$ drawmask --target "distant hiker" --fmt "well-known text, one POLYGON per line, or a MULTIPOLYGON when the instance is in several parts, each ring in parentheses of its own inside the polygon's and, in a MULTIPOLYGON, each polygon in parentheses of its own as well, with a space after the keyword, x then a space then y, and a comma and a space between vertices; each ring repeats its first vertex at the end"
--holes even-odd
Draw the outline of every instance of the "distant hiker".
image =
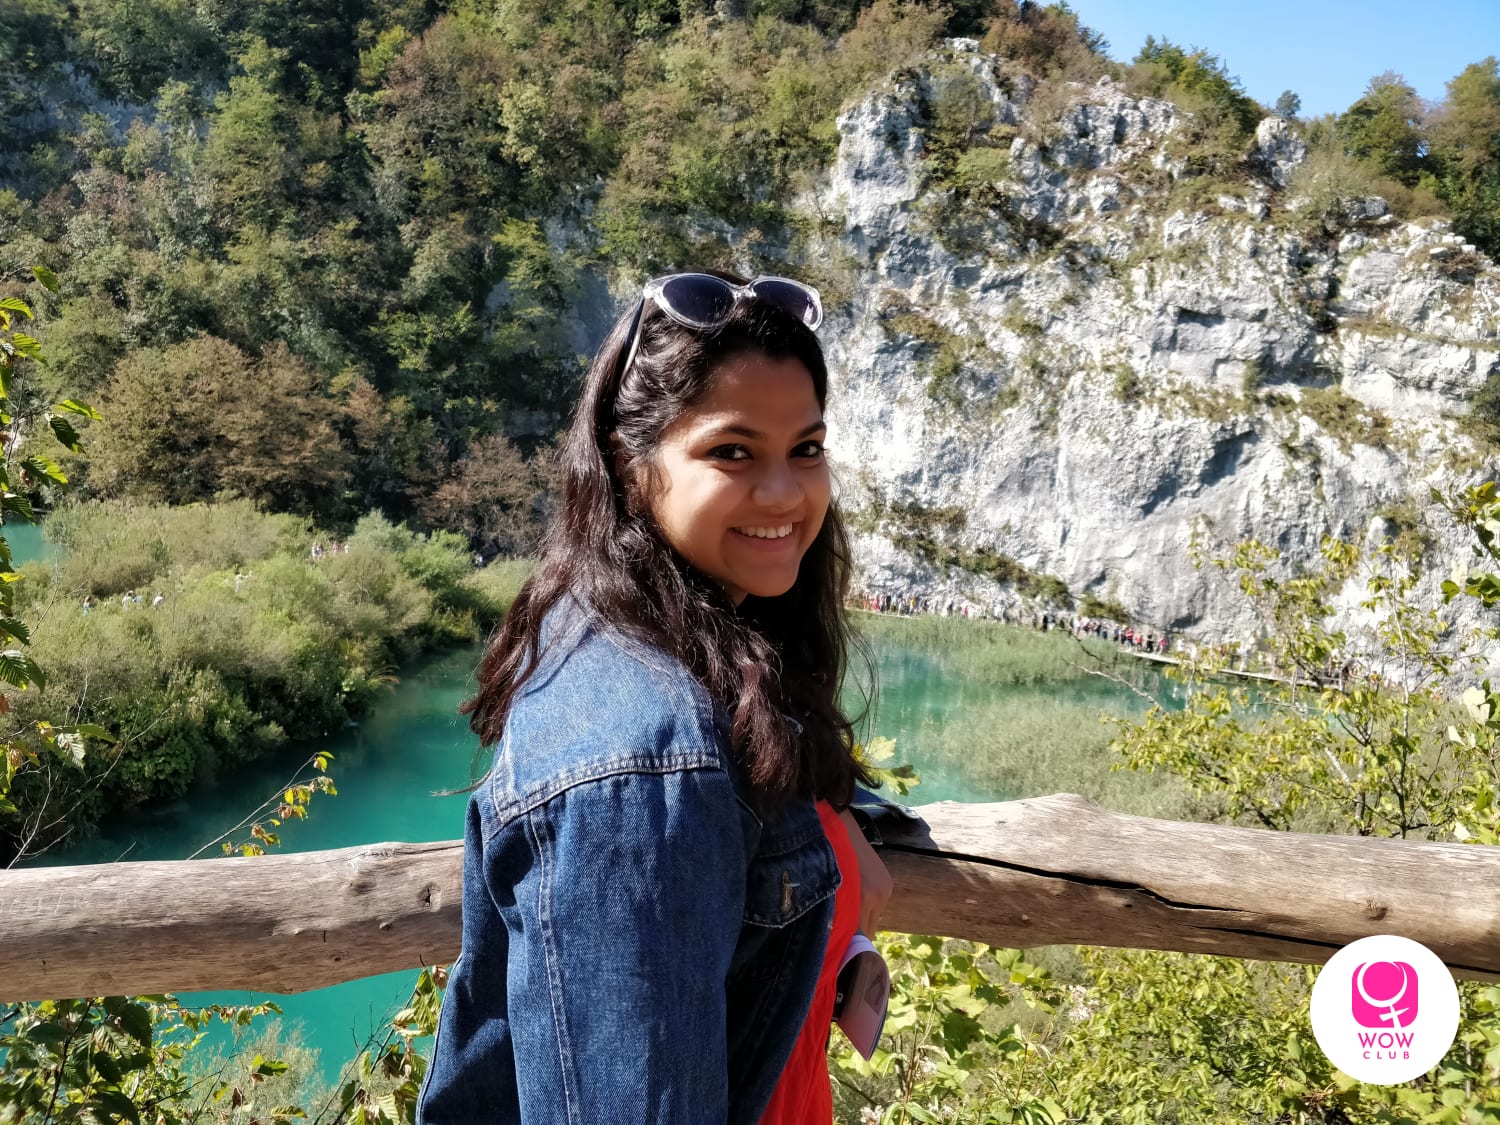
POLYGON ((164 594, 158 593, 152 598, 151 605, 152 609, 159 607, 165 600, 164 594))
POLYGON ((94 605, 94 600, 91 594, 85 596, 82 602, 82 612, 84 616, 89 615, 94 605))
POLYGON ((134 598, 134 591, 132 590, 123 594, 121 598, 121 606, 122 610, 129 610, 133 604, 134 598))

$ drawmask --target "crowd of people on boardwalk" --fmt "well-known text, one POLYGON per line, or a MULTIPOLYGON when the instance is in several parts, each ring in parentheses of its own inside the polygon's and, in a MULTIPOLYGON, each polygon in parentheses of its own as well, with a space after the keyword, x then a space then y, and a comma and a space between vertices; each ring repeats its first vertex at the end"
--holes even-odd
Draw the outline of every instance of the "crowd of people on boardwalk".
POLYGON ((1165 655, 1172 649, 1172 641, 1165 631, 1104 618, 1061 614, 1049 609, 1032 608, 1019 603, 997 601, 990 605, 951 596, 933 596, 883 591, 858 593, 853 600, 854 606, 871 612, 904 616, 931 615, 986 619, 1035 628, 1044 632, 1063 630, 1079 637, 1096 637, 1144 654, 1165 655))

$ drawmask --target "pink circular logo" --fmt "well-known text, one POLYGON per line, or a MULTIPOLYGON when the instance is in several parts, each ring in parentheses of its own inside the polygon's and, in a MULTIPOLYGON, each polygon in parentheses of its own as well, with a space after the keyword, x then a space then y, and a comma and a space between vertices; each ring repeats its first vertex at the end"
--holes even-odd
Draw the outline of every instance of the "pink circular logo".
POLYGON ((1310 1017, 1315 1038, 1330 1061, 1353 1079, 1376 1084, 1395 1084, 1415 1078, 1434 1068, 1450 1048, 1456 1035, 1459 1015, 1459 996, 1451 974, 1436 954, 1409 938, 1381 935, 1358 940, 1335 953, 1319 973, 1310 1000, 1310 1017))

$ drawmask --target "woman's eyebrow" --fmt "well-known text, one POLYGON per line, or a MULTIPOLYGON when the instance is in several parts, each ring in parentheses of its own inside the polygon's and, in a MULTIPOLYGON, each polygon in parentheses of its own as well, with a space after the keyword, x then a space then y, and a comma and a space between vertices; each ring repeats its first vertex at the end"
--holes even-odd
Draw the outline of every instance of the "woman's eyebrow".
MULTIPOLYGON (((711 431, 711 436, 730 434, 747 438, 751 440, 761 440, 766 436, 750 427, 739 425, 731 424, 718 427, 711 431)), ((827 429, 826 422, 820 419, 805 428, 794 436, 794 440, 801 440, 827 429)))

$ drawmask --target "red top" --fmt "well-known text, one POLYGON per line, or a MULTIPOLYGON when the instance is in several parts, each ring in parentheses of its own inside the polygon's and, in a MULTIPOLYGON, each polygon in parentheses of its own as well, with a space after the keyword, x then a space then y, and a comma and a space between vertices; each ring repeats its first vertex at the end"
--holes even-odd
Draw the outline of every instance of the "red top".
POLYGON ((838 971, 843 955, 858 928, 861 889, 857 857, 843 821, 827 802, 819 801, 816 807, 826 835, 834 850, 842 879, 836 894, 834 920, 812 1005, 760 1125, 831 1125, 833 1118, 832 1094, 826 1055, 838 971))

